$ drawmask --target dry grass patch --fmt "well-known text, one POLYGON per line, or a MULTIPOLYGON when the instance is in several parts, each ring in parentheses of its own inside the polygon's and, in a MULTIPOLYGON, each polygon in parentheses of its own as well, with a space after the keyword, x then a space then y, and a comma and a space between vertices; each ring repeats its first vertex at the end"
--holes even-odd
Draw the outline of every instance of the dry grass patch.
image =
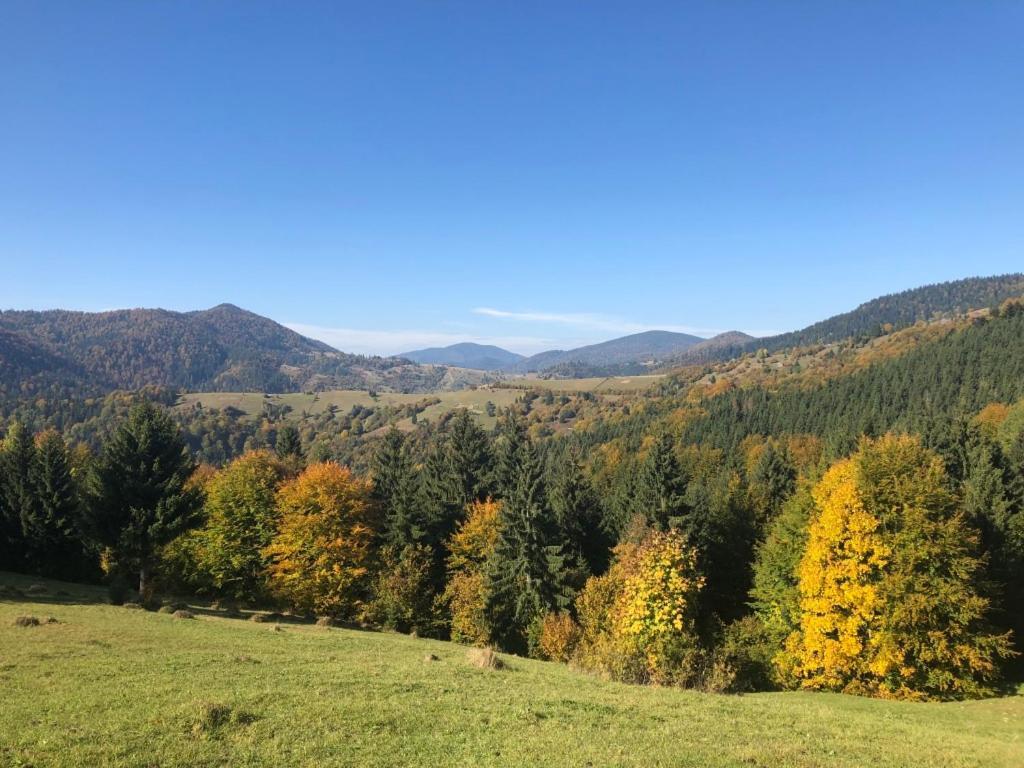
POLYGON ((37 617, 33 616, 17 616, 13 622, 14 626, 23 627, 28 627, 39 626, 41 623, 37 617))
POLYGON ((492 648, 472 648, 467 653, 467 657, 472 665, 480 669, 499 670, 504 669, 508 666, 492 648))
POLYGON ((195 619, 195 614, 188 610, 182 609, 178 609, 173 612, 172 615, 174 618, 181 619, 195 619))

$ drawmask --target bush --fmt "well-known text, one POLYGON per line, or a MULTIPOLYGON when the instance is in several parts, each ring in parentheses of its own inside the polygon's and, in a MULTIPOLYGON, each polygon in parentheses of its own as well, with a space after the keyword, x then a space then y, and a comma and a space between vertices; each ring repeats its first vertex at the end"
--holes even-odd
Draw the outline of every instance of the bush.
POLYGON ((731 683, 719 690, 733 692, 745 692, 771 690, 779 687, 775 674, 774 658, 778 650, 775 638, 762 621, 757 616, 749 616, 732 623, 725 628, 721 642, 715 653, 716 661, 721 668, 717 674, 720 683, 722 672, 728 670, 732 677, 731 683))
POLYGON ((580 639, 580 628, 568 613, 560 612, 549 612, 543 618, 540 623, 536 654, 539 658, 566 663, 573 657, 580 639))
POLYGON ((375 581, 373 598, 366 608, 365 618, 385 628, 401 632, 413 632, 424 635, 434 634, 439 623, 434 613, 434 592, 431 580, 432 550, 425 545, 409 545, 398 551, 390 546, 384 550, 381 557, 382 566, 375 581))

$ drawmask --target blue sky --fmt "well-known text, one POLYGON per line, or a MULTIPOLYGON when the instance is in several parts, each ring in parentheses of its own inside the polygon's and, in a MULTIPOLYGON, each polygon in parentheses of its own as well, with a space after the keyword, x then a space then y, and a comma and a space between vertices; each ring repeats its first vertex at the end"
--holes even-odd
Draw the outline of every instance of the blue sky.
POLYGON ((6 0, 0 14, 0 307, 100 309, 138 305, 197 310, 228 300, 352 351, 389 353, 464 340, 494 342, 522 352, 581 344, 649 328, 692 330, 703 335, 734 328, 763 333, 798 328, 889 291, 960 277, 1024 270, 1024 4, 1015 2, 460 2, 72 2, 6 0))

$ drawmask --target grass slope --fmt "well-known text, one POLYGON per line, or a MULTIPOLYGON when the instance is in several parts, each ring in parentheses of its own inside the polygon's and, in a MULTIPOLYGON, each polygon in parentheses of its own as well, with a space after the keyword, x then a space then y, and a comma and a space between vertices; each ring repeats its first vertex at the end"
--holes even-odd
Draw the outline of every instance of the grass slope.
MULTIPOLYGON (((194 620, 100 604, 98 591, 46 581, 46 594, 0 599, 0 764, 43 766, 319 766, 774 766, 1019 766, 1024 763, 1024 697, 951 704, 906 704, 834 695, 793 693, 723 696, 606 683, 555 664, 512 658, 507 669, 496 671, 472 667, 462 646, 404 636, 290 624, 280 628, 201 612, 194 620), (19 628, 13 619, 28 614, 60 622, 19 628)), ((0 583, 25 588, 32 580, 0 573, 0 583)))

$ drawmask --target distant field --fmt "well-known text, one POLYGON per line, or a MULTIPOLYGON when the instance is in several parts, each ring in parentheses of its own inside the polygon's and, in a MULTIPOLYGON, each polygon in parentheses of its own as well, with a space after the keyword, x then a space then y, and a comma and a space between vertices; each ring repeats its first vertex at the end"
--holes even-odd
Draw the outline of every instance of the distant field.
MULTIPOLYGON (((400 406, 418 403, 428 399, 438 399, 442 402, 427 407, 420 415, 419 419, 431 420, 439 418, 443 413, 463 407, 473 413, 481 424, 486 427, 494 426, 495 419, 486 415, 486 402, 491 401, 499 408, 510 406, 523 394, 520 390, 480 388, 480 389, 418 394, 380 393, 375 401, 366 391, 348 390, 333 390, 314 394, 296 393, 265 395, 258 393, 194 393, 183 396, 177 407, 189 407, 198 401, 205 407, 221 409, 232 407, 252 416, 258 416, 262 411, 265 402, 289 406, 294 410, 288 415, 298 418, 304 411, 311 414, 321 413, 332 403, 342 413, 348 412, 355 405, 370 406, 383 404, 400 406)), ((406 420, 398 426, 411 426, 406 420)))
MULTIPOLYGON (((792 693, 727 696, 608 683, 555 664, 509 657, 507 670, 475 669, 462 646, 400 635, 290 624, 276 626, 229 618, 202 606, 192 606, 199 618, 188 619, 101 604, 102 590, 46 581, 41 595, 0 599, 0 765, 21 766, 347 766, 544 766, 861 767, 1019 768, 1024 762, 1024 696, 954 704, 893 703, 838 695, 792 693), (15 627, 16 616, 40 617, 41 626, 15 627)), ((0 572, 0 583, 24 589, 37 580, 0 572)))
MULTIPOLYGON (((379 393, 375 401, 366 391, 352 390, 333 390, 315 394, 299 393, 276 394, 248 393, 195 393, 183 395, 177 407, 185 408, 201 402, 204 407, 221 409, 232 407, 252 416, 261 414, 265 403, 291 406, 291 417, 298 418, 302 413, 319 414, 333 403, 343 414, 356 405, 368 406, 383 404, 402 406, 418 403, 432 397, 441 401, 425 409, 418 418, 433 421, 448 411, 460 408, 469 409, 485 428, 493 427, 495 419, 486 415, 486 405, 489 400, 498 408, 507 407, 519 399, 525 389, 540 389, 570 394, 588 392, 605 395, 641 393, 665 377, 660 375, 556 380, 555 379, 519 378, 509 379, 499 384, 475 389, 413 394, 379 393)), ((410 423, 406 420, 398 426, 410 427, 410 423)))

